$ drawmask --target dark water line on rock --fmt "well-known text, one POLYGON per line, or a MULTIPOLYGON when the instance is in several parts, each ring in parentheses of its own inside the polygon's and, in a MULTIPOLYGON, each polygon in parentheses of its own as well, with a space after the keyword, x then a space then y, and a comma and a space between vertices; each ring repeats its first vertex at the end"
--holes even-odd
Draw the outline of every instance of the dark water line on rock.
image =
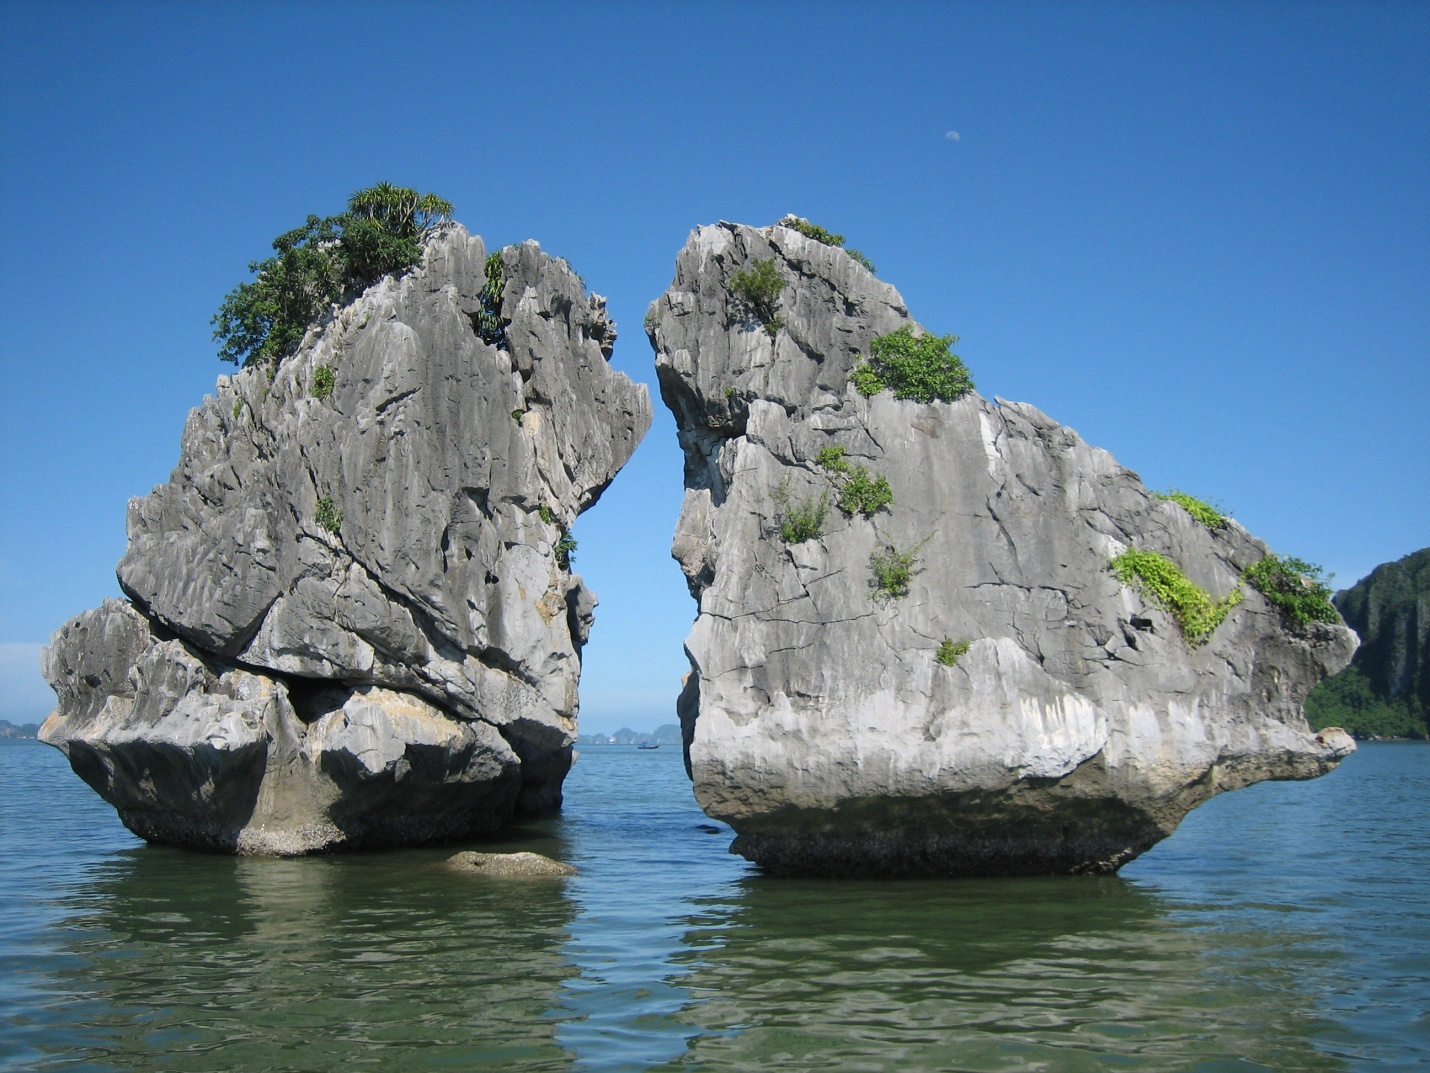
POLYGON ((705 832, 675 751, 588 746, 569 779, 566 816, 516 831, 495 848, 538 850, 579 865, 574 880, 503 884, 446 871, 448 849, 291 860, 234 859, 142 846, 47 748, 20 741, 0 746, 0 993, 0 1068, 19 1070, 501 1069, 506 1070, 1199 1070, 1401 1070, 1430 1062, 1430 904, 1430 745, 1372 745, 1322 781, 1252 786, 1195 811, 1174 837, 1112 878, 984 881, 830 882, 771 880, 725 852, 730 832, 705 832))

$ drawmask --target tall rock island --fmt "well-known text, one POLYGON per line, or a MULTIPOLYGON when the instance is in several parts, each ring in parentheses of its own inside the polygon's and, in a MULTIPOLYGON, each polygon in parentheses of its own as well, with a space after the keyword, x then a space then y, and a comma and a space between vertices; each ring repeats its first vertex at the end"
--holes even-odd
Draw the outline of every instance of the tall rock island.
POLYGON ((1257 538, 1196 502, 1156 496, 1114 459, 1028 404, 983 399, 958 382, 958 359, 914 322, 898 293, 822 229, 792 217, 765 229, 723 223, 697 229, 677 258, 674 282, 647 315, 663 399, 674 414, 685 457, 686 492, 673 547, 699 608, 687 645, 691 670, 678 704, 696 796, 705 811, 736 828, 735 850, 776 874, 927 875, 1111 872, 1169 834, 1189 810, 1218 792, 1262 780, 1317 777, 1355 747, 1343 731, 1311 732, 1301 711, 1308 690, 1349 661, 1356 640, 1327 604, 1306 622, 1296 602, 1313 581, 1286 570, 1257 538))
POLYGON ((44 670, 60 701, 40 732, 138 835, 150 841, 241 853, 298 854, 333 848, 426 843, 492 831, 514 815, 557 808, 575 737, 580 655, 597 601, 570 567, 570 527, 630 457, 651 421, 647 391, 608 366, 615 327, 569 266, 530 242, 489 255, 481 239, 450 223, 428 238, 415 268, 380 280, 312 326, 293 355, 225 377, 186 422, 180 460, 168 483, 129 505, 128 548, 117 572, 128 601, 110 600, 61 627, 46 653, 44 670))
POLYGON ((1369 575, 1334 596, 1334 604, 1362 642, 1349 666, 1321 683, 1307 699, 1307 714, 1314 725, 1338 724, 1358 738, 1395 737, 1426 738, 1430 733, 1430 548, 1422 549, 1393 562, 1380 564, 1369 575))

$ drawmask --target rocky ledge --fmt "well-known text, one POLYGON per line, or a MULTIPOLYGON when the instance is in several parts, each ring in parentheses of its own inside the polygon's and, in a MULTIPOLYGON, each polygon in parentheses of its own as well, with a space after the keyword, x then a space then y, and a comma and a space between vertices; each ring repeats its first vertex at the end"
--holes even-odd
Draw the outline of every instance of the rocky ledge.
POLYGON ((480 239, 451 224, 427 242, 423 264, 399 277, 386 277, 312 328, 296 353, 273 368, 255 366, 219 380, 216 392, 190 414, 171 481, 129 505, 129 546, 117 572, 128 601, 110 600, 61 627, 47 651, 44 670, 60 701, 40 732, 138 835, 151 841, 239 853, 298 854, 333 848, 428 843, 491 831, 514 815, 558 808, 575 736, 580 655, 597 601, 570 567, 568 529, 628 460, 651 421, 647 392, 608 366, 615 327, 569 266, 529 242, 489 258, 480 239))
POLYGON ((1317 680, 1348 662, 1356 639, 1342 624, 1292 625, 1241 577, 1268 549, 1231 519, 1209 528, 1177 503, 1152 495, 1134 474, 1030 405, 966 396, 928 403, 857 391, 850 376, 869 359, 871 341, 906 328, 920 335, 897 291, 841 249, 784 226, 760 229, 723 223, 698 229, 677 258, 675 280, 647 317, 664 400, 675 415, 686 464, 686 494, 673 545, 700 609, 686 646, 692 668, 678 706, 696 795, 704 810, 737 830, 733 849, 775 873, 843 875, 1023 874, 1113 871, 1169 834, 1188 811, 1218 792, 1262 780, 1322 775, 1355 746, 1343 732, 1311 733, 1301 703, 1317 680), (1229 611, 1208 636, 1189 636, 1161 603, 1119 579, 1111 561, 1127 550, 1158 553, 1229 611))

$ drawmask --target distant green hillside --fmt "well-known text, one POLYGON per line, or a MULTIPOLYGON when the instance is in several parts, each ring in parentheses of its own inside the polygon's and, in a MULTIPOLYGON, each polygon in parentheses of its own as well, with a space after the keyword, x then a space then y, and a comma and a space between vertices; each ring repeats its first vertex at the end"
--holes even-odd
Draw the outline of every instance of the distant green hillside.
POLYGON ((1306 701, 1306 714, 1313 727, 1342 726, 1357 737, 1427 737, 1427 725, 1430 721, 1430 547, 1392 563, 1383 564, 1356 585, 1335 595, 1334 603, 1362 642, 1349 668, 1317 685, 1306 701))

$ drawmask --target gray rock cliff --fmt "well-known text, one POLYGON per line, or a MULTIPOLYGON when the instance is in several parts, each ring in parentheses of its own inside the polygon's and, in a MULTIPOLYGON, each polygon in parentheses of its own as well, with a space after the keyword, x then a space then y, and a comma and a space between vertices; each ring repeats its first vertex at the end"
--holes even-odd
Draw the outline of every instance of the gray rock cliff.
POLYGON ((557 808, 575 737, 581 648, 590 631, 595 598, 570 568, 563 537, 625 464, 650 424, 647 390, 608 366, 615 327, 569 266, 530 243, 502 250, 498 346, 481 335, 487 252, 480 239, 451 224, 428 242, 421 266, 381 281, 310 329, 299 350, 275 368, 251 367, 226 378, 187 419, 179 464, 168 482, 129 506, 129 546, 117 572, 128 602, 111 600, 60 628, 45 656, 45 672, 60 701, 41 732, 137 834, 154 841, 247 853, 295 854, 330 848, 433 842, 496 829, 515 813, 557 808))
POLYGON ((673 548, 700 608, 686 646, 692 669, 678 704, 696 796, 704 809, 738 831, 733 849, 774 872, 835 875, 1002 874, 1112 871, 1171 832, 1189 810, 1218 792, 1265 779, 1309 778, 1327 771, 1355 746, 1343 732, 1311 733, 1300 706, 1314 682, 1348 662, 1356 641, 1341 624, 1290 629, 1251 587, 1204 644, 1191 643, 1161 604, 1116 577, 1110 561, 1126 549, 1159 552, 1215 598, 1237 591, 1243 569, 1268 549, 1233 521, 1213 531, 1143 487, 1137 476, 1031 406, 967 395, 952 402, 923 403, 858 392, 848 379, 876 338, 913 323, 898 293, 840 250, 783 226, 759 229, 724 223, 697 229, 677 258, 674 282, 647 316, 664 401, 674 413, 686 462, 686 493, 673 548), (821 449, 842 447, 846 463, 887 479, 894 501, 869 516, 836 509, 841 478, 819 463, 821 449), (772 318, 731 296, 732 276, 770 259, 785 283, 772 318), (914 556, 907 596, 891 596, 874 582, 873 558, 892 549, 914 556), (781 534, 781 522, 802 506, 816 515, 827 496, 820 535, 794 543, 781 534))

